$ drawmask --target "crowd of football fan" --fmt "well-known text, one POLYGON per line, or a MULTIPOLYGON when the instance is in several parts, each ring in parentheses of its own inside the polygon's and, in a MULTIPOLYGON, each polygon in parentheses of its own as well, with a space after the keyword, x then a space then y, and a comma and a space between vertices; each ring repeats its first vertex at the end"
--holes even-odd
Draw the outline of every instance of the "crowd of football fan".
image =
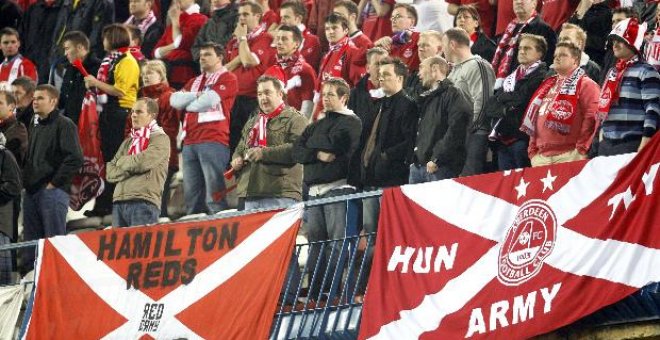
MULTIPOLYGON (((0 0, 0 45, 4 59, 0 67, 0 199, 0 245, 16 241, 19 210, 23 215, 23 240, 30 240, 64 234, 73 178, 82 170, 91 137, 86 133, 92 124, 98 128, 105 169, 105 187, 87 216, 112 215, 113 227, 151 224, 166 216, 172 178, 181 169, 186 214, 213 214, 227 209, 225 178, 234 175, 240 210, 285 206, 302 200, 324 198, 394 186, 638 151, 645 146, 656 131, 660 109, 660 15, 655 1, 551 0, 271 0, 249 1, 211 0, 69 0, 0 0)), ((345 202, 308 208, 303 226, 309 241, 343 238, 345 231, 345 202)), ((362 225, 364 233, 376 231, 379 199, 363 200, 362 225)), ((8 282, 12 266, 11 254, 0 255, 0 282, 8 282)), ((30 251, 23 255, 23 270, 29 270, 34 255, 30 251)))

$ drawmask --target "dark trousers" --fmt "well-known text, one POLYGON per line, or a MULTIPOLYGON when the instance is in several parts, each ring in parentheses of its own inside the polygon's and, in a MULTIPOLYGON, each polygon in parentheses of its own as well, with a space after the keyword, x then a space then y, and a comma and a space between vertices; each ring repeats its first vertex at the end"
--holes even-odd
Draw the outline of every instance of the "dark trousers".
POLYGON ((620 140, 616 140, 604 138, 599 142, 598 147, 598 156, 610 156, 628 153, 637 152, 638 149, 641 142, 641 136, 638 137, 628 138, 620 140))
MULTIPOLYGON (((112 160, 124 139, 124 131, 127 117, 129 113, 130 109, 107 105, 99 115, 99 126, 101 142, 101 149, 104 160, 104 162, 108 162, 112 160)), ((112 210, 112 198, 114 191, 115 185, 106 181, 104 190, 100 196, 96 199, 94 210, 103 214, 111 214, 112 210)))
MULTIPOLYGON (((66 216, 68 211, 69 199, 69 194, 63 190, 58 188, 50 189, 43 188, 32 194, 26 193, 23 206, 24 227, 23 232, 25 241, 29 241, 66 234, 66 216)), ((34 264, 34 248, 31 247, 23 251, 23 265, 27 272, 32 269, 34 264)))
POLYGON ((258 102, 255 97, 241 96, 237 96, 231 112, 230 123, 230 160, 240 140, 243 127, 248 120, 250 116, 258 107, 258 102))
POLYGON ((168 210, 168 206, 171 194, 171 189, 170 187, 174 176, 178 170, 177 168, 173 167, 168 167, 168 171, 166 179, 164 184, 164 188, 162 196, 161 203, 160 217, 169 217, 168 210))
POLYGON ((528 154, 528 140, 517 140, 508 146, 500 143, 497 144, 497 151, 498 169, 501 171, 530 167, 531 163, 528 154))
POLYGON ((466 161, 461 176, 468 176, 482 174, 486 172, 486 163, 488 151, 488 132, 479 130, 473 133, 468 133, 466 148, 466 161))

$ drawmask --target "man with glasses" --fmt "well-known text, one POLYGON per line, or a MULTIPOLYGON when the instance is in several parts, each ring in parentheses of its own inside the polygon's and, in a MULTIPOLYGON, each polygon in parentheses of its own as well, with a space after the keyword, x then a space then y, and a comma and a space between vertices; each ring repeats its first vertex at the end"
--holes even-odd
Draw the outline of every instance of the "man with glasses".
POLYGON ((391 56, 403 60, 410 72, 417 71, 419 66, 420 60, 417 52, 420 35, 414 28, 417 23, 418 18, 416 9, 412 5, 406 4, 395 4, 391 19, 393 35, 389 36, 383 37, 375 42, 375 46, 381 47, 389 51, 391 56))

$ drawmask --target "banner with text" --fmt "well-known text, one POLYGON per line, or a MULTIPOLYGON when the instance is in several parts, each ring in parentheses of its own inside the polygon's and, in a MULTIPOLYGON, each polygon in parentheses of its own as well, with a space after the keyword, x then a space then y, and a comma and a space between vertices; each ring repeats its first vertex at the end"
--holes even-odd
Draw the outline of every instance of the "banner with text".
POLYGON ((232 218, 110 230, 57 237, 40 241, 35 277, 36 285, 32 312, 23 339, 179 339, 264 339, 268 336, 300 224, 303 208, 301 204, 283 211, 265 212, 232 218))
POLYGON ((633 154, 520 170, 407 186, 386 190, 383 197, 378 236, 360 330, 360 338, 387 339, 455 339, 459 338, 518 339, 527 338, 559 328, 623 298, 650 283, 660 281, 660 210, 658 206, 660 202, 660 136, 656 136, 637 156, 633 154))

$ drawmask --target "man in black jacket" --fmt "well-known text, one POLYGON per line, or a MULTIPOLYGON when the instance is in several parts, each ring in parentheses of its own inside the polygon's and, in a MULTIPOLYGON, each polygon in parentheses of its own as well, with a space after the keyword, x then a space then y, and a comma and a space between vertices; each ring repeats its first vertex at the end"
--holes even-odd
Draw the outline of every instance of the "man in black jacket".
POLYGON ((367 138, 370 132, 367 128, 371 128, 379 108, 378 101, 385 96, 379 84, 378 76, 379 64, 381 59, 387 57, 388 53, 385 49, 379 47, 375 47, 367 50, 367 72, 351 91, 347 105, 349 109, 356 113, 362 123, 362 131, 358 148, 352 157, 348 179, 348 183, 360 190, 363 188, 361 177, 361 154, 367 138))
POLYGON ((77 68, 72 65, 75 60, 81 60, 84 67, 90 75, 96 75, 101 61, 89 52, 90 43, 85 34, 79 31, 73 31, 67 33, 63 38, 63 49, 68 62, 64 72, 62 85, 60 91, 59 108, 63 110, 64 115, 71 119, 77 126, 83 101, 87 90, 84 81, 84 77, 77 68))
POLYGON ((425 59, 420 65, 419 76, 425 88, 430 88, 421 94, 419 103, 420 107, 420 116, 418 124, 418 131, 412 157, 409 180, 410 184, 420 183, 456 177, 460 174, 465 162, 466 152, 465 144, 467 128, 472 114, 472 105, 458 88, 446 77, 449 69, 447 62, 441 57, 436 56, 425 59))
POLYGON ((6 139, 5 147, 10 151, 11 151, 19 166, 21 168, 27 149, 27 142, 28 140, 26 127, 16 119, 14 113, 16 106, 16 99, 12 92, 4 91, 0 91, 0 131, 5 135, 6 139))
MULTIPOLYGON (((347 183, 350 158, 358 146, 361 129, 361 122, 354 112, 346 107, 350 89, 346 81, 341 78, 330 78, 322 83, 322 100, 325 117, 308 126, 294 145, 292 154, 295 161, 304 165, 303 181, 309 188, 309 199, 318 199, 355 193, 355 188, 347 183)), ((322 206, 313 206, 308 209, 306 221, 304 225, 310 242, 340 239, 346 236, 346 204, 341 202, 322 206)), ((320 292, 325 291, 338 274, 334 272, 341 248, 340 243, 336 243, 331 247, 326 247, 323 264, 329 263, 327 270, 324 264, 318 269, 314 282, 311 282, 309 296, 318 301, 320 292), (323 275, 327 272, 328 277, 325 281, 326 287, 321 287, 323 275)), ((319 254, 319 247, 313 247, 309 259, 311 266, 316 265, 319 254)))
POLYGON ((211 2, 214 10, 206 23, 197 34, 195 41, 191 49, 193 60, 199 60, 200 47, 206 43, 211 41, 223 46, 226 46, 231 39, 238 20, 238 8, 235 4, 235 1, 225 0, 215 0, 211 2))
POLYGON ((34 116, 35 116, 32 103, 33 99, 33 95, 36 85, 35 81, 27 77, 19 77, 12 82, 12 88, 16 101, 16 106, 15 115, 18 121, 24 124, 29 133, 34 121, 34 116))
MULTIPOLYGON (((83 157, 76 127, 71 120, 60 114, 57 108, 59 92, 53 85, 38 85, 34 93, 33 107, 38 118, 31 132, 23 175, 23 181, 26 192, 23 209, 24 223, 24 237, 26 241, 59 235, 64 235, 66 231, 66 218, 69 202, 69 193, 72 180, 83 164, 83 157)), ((28 270, 33 264, 34 251, 25 251, 23 255, 24 263, 28 270)))

